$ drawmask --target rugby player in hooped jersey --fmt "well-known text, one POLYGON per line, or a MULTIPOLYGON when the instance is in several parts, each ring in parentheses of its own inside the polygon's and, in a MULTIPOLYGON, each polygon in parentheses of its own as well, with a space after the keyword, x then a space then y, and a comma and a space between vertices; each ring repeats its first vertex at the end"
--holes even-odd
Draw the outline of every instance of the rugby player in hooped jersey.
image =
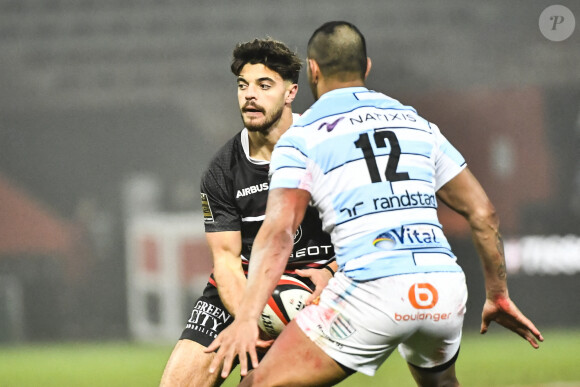
MULTIPOLYGON (((256 40, 236 45, 230 70, 237 76, 238 98, 242 118, 245 128, 224 145, 216 154, 202 178, 201 195, 207 241, 212 252, 214 268, 203 294, 195 303, 185 328, 167 363, 161 382, 161 386, 220 386, 223 380, 218 373, 209 374, 208 367, 216 354, 203 352, 216 336, 235 319, 245 286, 248 262, 254 239, 264 219, 268 189, 269 160, 275 144, 297 116, 292 113, 291 105, 297 93, 301 61, 284 43, 268 39, 256 40)), ((287 275, 298 276, 315 290, 306 303, 316 298, 337 268, 329 235, 323 231, 318 212, 311 207, 293 236, 293 247, 289 253, 289 261, 284 270, 287 275)), ((265 340, 262 344, 263 350, 271 345, 271 340, 265 340)))
POLYGON ((438 222, 435 195, 467 220, 483 267, 486 295, 480 332, 485 333, 493 321, 515 332, 536 348, 543 337, 531 321, 523 315, 509 297, 502 241, 494 208, 481 186, 468 169, 462 156, 441 133, 438 127, 419 116, 414 109, 364 86, 371 62, 367 57, 364 37, 356 27, 346 22, 329 22, 317 29, 308 42, 308 70, 309 82, 316 101, 279 140, 272 155, 270 189, 265 220, 255 240, 246 290, 234 322, 217 337, 206 351, 219 349, 209 371, 216 372, 223 363, 222 376, 228 375, 232 361, 239 357, 242 376, 247 374, 248 354, 255 369, 242 380, 241 386, 326 386, 340 382, 355 371, 372 375, 396 348, 407 362, 412 375, 419 386, 459 386, 455 371, 455 361, 458 357, 467 293, 464 274, 438 222), (305 307, 284 330, 259 364, 255 345, 260 342, 255 322, 285 266, 294 231, 302 219, 309 202, 320 211, 324 229, 330 232, 336 250, 339 269, 320 296, 319 303, 305 307))

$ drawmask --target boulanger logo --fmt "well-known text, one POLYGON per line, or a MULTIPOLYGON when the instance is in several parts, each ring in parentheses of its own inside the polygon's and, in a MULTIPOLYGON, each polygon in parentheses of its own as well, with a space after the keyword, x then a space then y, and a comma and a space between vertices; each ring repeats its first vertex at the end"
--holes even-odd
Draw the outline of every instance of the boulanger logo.
POLYGON ((575 19, 574 15, 569 8, 561 5, 552 5, 544 9, 539 18, 539 28, 544 37, 552 41, 557 42, 565 40, 571 36, 575 28, 575 19))
POLYGON ((410 287, 408 294, 409 300, 412 306, 417 309, 428 309, 432 308, 437 304, 438 300, 438 293, 435 287, 428 283, 416 283, 410 287))

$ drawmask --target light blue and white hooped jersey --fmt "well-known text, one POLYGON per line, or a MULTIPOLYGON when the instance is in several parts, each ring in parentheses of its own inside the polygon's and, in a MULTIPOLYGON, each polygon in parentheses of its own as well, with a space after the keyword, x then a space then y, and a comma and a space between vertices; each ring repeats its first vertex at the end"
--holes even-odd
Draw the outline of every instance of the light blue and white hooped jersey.
POLYGON ((271 178, 270 189, 283 188, 298 188, 310 191, 313 205, 319 209, 325 231, 331 234, 340 269, 349 277, 362 280, 409 273, 441 271, 460 271, 437 216, 436 191, 460 172, 465 166, 465 160, 441 133, 437 126, 420 117, 415 110, 383 94, 360 87, 333 90, 323 95, 279 140, 272 156, 270 168, 271 178))

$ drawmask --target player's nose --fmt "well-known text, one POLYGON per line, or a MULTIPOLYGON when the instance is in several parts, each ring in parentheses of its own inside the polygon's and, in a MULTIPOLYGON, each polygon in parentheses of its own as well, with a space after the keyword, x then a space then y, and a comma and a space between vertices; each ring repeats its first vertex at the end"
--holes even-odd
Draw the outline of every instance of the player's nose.
POLYGON ((249 100, 250 99, 256 99, 258 94, 258 87, 255 85, 249 84, 245 91, 245 99, 249 100))

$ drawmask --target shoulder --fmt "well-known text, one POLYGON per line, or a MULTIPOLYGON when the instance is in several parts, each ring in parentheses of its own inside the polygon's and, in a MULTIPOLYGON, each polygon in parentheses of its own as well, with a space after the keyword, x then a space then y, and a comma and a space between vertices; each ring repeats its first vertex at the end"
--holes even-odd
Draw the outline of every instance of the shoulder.
POLYGON ((240 131, 223 145, 214 155, 209 165, 209 170, 213 167, 223 167, 227 168, 231 166, 232 162, 233 162, 239 158, 242 152, 241 135, 241 131, 240 131))
POLYGON ((287 147, 296 148, 301 148, 305 147, 307 143, 308 133, 311 128, 307 128, 299 126, 292 126, 283 134, 275 145, 275 149, 283 148, 287 147))
POLYGON ((206 180, 212 176, 217 174, 221 175, 231 171, 233 165, 237 164, 237 161, 243 153, 241 141, 241 131, 240 131, 223 145, 214 155, 203 174, 202 181, 206 180))

